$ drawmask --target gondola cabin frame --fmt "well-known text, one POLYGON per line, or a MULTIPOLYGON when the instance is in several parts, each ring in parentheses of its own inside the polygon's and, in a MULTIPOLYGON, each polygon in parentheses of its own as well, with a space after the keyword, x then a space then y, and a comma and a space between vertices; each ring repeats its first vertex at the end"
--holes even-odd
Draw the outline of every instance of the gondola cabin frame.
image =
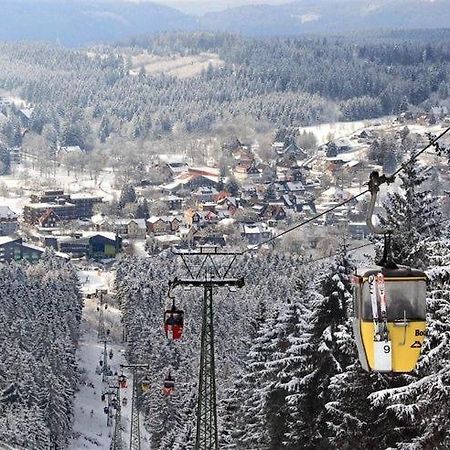
POLYGON ((181 310, 173 306, 172 309, 165 311, 164 316, 164 331, 167 338, 175 341, 181 339, 183 335, 184 327, 184 311, 181 310))
POLYGON ((170 395, 174 392, 175 388, 175 380, 171 377, 169 376, 164 380, 163 391, 165 395, 170 395))
POLYGON ((389 269, 380 267, 363 269, 359 269, 353 278, 354 306, 354 314, 353 327, 359 358, 363 368, 367 371, 372 371, 396 373, 407 373, 414 370, 420 355, 426 333, 426 287, 427 277, 425 273, 419 270, 404 266, 400 266, 396 269, 389 269), (380 306, 383 290, 385 294, 385 318, 380 306))

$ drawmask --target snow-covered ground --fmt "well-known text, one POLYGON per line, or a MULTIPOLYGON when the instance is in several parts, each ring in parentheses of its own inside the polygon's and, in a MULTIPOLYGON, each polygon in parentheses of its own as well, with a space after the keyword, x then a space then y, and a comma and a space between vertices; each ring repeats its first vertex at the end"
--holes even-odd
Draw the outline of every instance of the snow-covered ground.
POLYGON ((334 122, 299 128, 299 132, 312 132, 315 136, 319 146, 328 142, 328 141, 351 135, 357 131, 372 126, 377 126, 388 123, 392 120, 393 116, 388 116, 380 118, 362 121, 342 122, 334 122))
MULTIPOLYGON (((82 323, 82 336, 77 354, 79 366, 85 375, 75 399, 75 413, 74 436, 69 446, 69 450, 97 449, 110 449, 114 428, 114 419, 109 428, 107 425, 107 418, 103 410, 106 404, 100 397, 107 387, 107 383, 102 383, 102 376, 96 373, 99 362, 103 357, 103 343, 98 342, 97 336, 98 328, 98 298, 86 298, 82 323)), ((120 373, 120 364, 125 364, 124 353, 125 348, 121 341, 120 311, 114 307, 110 297, 106 295, 105 300, 108 304, 108 308, 104 310, 105 326, 111 330, 110 338, 111 342, 107 344, 107 352, 113 350, 113 357, 108 362, 113 373, 120 373)), ((95 270, 83 270, 78 273, 84 294, 94 293, 96 289, 107 289, 110 293, 114 278, 114 273, 109 271, 95 270)), ((127 398, 127 405, 122 407, 122 440, 124 448, 129 448, 129 435, 131 408, 131 396, 132 390, 131 375, 124 371, 128 378, 128 387, 120 392, 121 399, 127 398)), ((141 425, 141 448, 150 450, 150 438, 141 425)), ((111 376, 108 384, 117 384, 117 376, 111 376)))

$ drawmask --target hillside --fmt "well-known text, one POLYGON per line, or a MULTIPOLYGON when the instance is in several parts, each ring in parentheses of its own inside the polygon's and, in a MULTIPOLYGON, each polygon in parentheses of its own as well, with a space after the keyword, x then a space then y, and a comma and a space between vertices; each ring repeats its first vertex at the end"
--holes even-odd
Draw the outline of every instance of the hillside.
POLYGON ((232 8, 219 12, 211 12, 201 18, 201 26, 205 29, 238 32, 252 36, 291 35, 306 33, 337 33, 366 30, 396 28, 402 29, 421 28, 434 28, 447 27, 450 22, 450 0, 427 1, 423 0, 377 0, 370 2, 364 2, 356 0, 300 0, 286 5, 255 5, 232 8))
POLYGON ((14 41, 19 40, 42 40, 56 42, 71 46, 85 45, 89 43, 104 41, 115 41, 128 36, 177 29, 189 30, 195 28, 195 19, 188 16, 172 8, 149 2, 137 3, 109 0, 82 0, 75 2, 71 2, 60 0, 42 0, 38 2, 31 0, 0 0, 0 40, 14 41))
POLYGON ((206 14, 200 17, 182 12, 173 8, 149 1, 136 2, 121 0, 83 0, 77 1, 51 0, 0 0, 0 40, 40 40, 56 42, 71 46, 81 46, 98 42, 114 42, 129 37, 165 31, 181 31, 204 30, 238 32, 248 36, 298 35, 308 33, 335 33, 379 29, 444 28, 450 23, 450 0, 375 0, 369 3, 359 0, 302 0, 282 5, 255 5, 236 7, 206 14))

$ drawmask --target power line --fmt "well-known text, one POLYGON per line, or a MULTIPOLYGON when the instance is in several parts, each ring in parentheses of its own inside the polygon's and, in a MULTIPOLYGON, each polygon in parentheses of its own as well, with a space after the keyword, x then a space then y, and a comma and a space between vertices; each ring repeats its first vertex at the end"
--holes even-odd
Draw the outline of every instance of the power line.
MULTIPOLYGON (((307 224, 312 222, 321 217, 355 200, 371 191, 367 189, 332 207, 327 210, 308 219, 266 240, 252 246, 241 252, 240 255, 245 254, 271 242, 307 224)), ((438 140, 450 132, 450 127, 449 127, 436 137, 430 140, 430 142, 422 149, 410 157, 408 161, 403 162, 400 166, 389 178, 393 178, 406 168, 414 160, 428 149, 436 144, 438 140)))

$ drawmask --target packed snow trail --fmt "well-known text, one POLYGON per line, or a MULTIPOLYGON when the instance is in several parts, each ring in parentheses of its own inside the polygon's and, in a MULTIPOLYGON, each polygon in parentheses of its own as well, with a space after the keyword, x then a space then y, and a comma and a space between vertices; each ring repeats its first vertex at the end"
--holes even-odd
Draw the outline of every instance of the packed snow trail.
MULTIPOLYGON (((102 375, 98 373, 99 361, 103 359, 103 343, 98 341, 98 299, 94 297, 85 299, 82 323, 82 335, 77 353, 79 367, 82 374, 80 389, 76 394, 74 412, 75 417, 74 430, 74 437, 69 446, 69 450, 97 449, 110 449, 114 430, 114 420, 110 421, 112 426, 107 427, 107 417, 103 410, 107 402, 102 400, 102 394, 107 388, 107 383, 102 383, 102 375)), ((108 363, 113 373, 120 373, 120 364, 126 363, 124 356, 125 348, 121 341, 120 311, 111 304, 109 296, 104 298, 109 307, 104 311, 105 327, 111 330, 110 337, 111 342, 107 344, 107 353, 112 349, 113 355, 112 359, 108 358, 108 363)), ((110 293, 113 287, 114 273, 97 270, 79 271, 79 275, 83 293, 88 294, 95 293, 96 289, 107 289, 110 293)), ((132 384, 130 374, 125 372, 128 378, 128 388, 119 390, 121 399, 127 398, 127 405, 121 408, 122 439, 123 447, 128 449, 130 424, 132 384)), ((141 417, 141 448, 146 450, 150 450, 150 439, 143 426, 141 417)), ((117 378, 113 376, 109 378, 111 384, 117 384, 117 378)))

